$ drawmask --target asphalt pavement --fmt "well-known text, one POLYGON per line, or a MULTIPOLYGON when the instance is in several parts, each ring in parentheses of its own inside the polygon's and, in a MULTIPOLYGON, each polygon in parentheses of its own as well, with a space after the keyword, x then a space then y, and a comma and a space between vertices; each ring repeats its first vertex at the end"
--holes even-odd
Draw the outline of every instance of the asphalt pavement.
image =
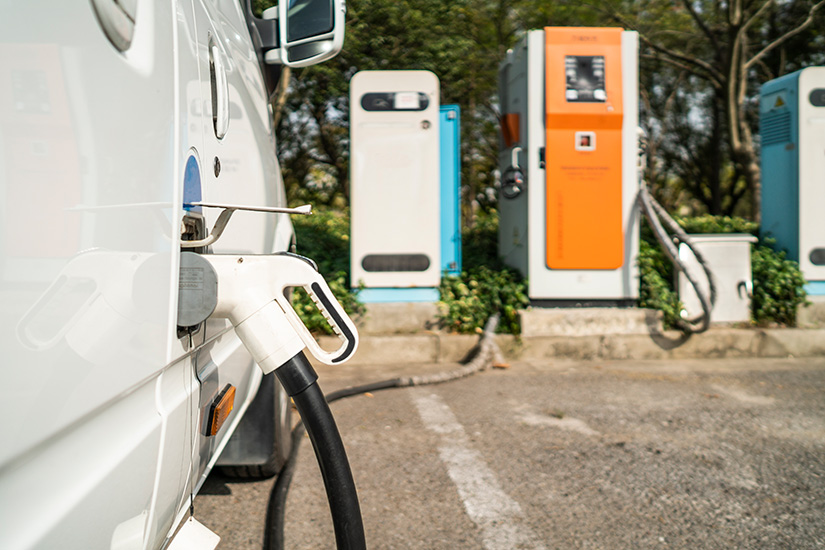
MULTIPOLYGON (((358 490, 370 549, 659 548, 824 548, 825 536, 825 357, 797 359, 739 359, 639 361, 524 361, 437 386, 389 390, 339 401, 331 405, 347 448, 358 490)), ((261 548, 265 508, 272 482, 237 482, 213 473, 195 501, 196 517, 222 537, 221 550, 261 548)), ((286 541, 289 549, 323 549, 336 547, 322 483, 309 440, 304 440, 287 504, 286 541)), ((398 375, 438 372, 454 364, 388 365, 319 368, 324 391, 398 375)))

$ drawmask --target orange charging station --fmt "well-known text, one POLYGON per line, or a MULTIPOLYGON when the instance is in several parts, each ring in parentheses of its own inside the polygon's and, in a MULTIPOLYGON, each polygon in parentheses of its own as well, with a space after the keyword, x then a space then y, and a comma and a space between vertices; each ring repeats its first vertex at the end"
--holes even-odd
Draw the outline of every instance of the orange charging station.
POLYGON ((536 305, 632 305, 638 297, 638 269, 639 213, 635 205, 638 188, 638 34, 614 28, 551 27, 530 32, 507 56, 499 71, 502 110, 500 223, 499 250, 506 263, 522 272, 529 280, 528 295, 536 305))

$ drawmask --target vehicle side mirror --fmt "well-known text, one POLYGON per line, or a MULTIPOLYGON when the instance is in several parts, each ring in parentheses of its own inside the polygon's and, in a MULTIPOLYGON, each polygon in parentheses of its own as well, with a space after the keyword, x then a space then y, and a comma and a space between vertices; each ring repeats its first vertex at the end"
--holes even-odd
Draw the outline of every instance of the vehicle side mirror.
POLYGON ((305 67, 325 61, 337 55, 341 50, 344 42, 346 5, 344 0, 280 0, 279 5, 262 12, 263 19, 278 19, 279 47, 265 53, 266 62, 272 64, 281 64, 292 67, 305 67))

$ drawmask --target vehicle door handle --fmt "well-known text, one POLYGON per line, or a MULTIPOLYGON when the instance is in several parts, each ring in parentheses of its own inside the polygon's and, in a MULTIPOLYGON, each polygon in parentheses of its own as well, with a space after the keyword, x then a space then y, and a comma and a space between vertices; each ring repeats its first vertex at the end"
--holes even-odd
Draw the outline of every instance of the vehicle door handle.
POLYGON ((209 60, 212 102, 213 127, 217 138, 222 139, 227 133, 230 118, 229 114, 229 93, 225 67, 221 51, 214 39, 210 39, 209 44, 209 60))

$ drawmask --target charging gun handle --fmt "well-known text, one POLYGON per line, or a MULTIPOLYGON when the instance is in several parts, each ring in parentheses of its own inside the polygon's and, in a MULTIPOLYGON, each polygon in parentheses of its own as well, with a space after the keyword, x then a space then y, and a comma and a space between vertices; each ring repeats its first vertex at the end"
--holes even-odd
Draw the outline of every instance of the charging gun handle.
POLYGON ((275 299, 284 311, 288 320, 312 355, 325 364, 334 365, 344 362, 354 354, 358 345, 358 335, 356 327, 332 293, 325 280, 312 264, 299 256, 284 255, 277 258, 283 263, 278 270, 279 283, 281 291, 276 293, 275 299), (302 287, 307 293, 342 342, 339 348, 333 351, 325 351, 317 343, 297 314, 283 292, 287 287, 302 287))

